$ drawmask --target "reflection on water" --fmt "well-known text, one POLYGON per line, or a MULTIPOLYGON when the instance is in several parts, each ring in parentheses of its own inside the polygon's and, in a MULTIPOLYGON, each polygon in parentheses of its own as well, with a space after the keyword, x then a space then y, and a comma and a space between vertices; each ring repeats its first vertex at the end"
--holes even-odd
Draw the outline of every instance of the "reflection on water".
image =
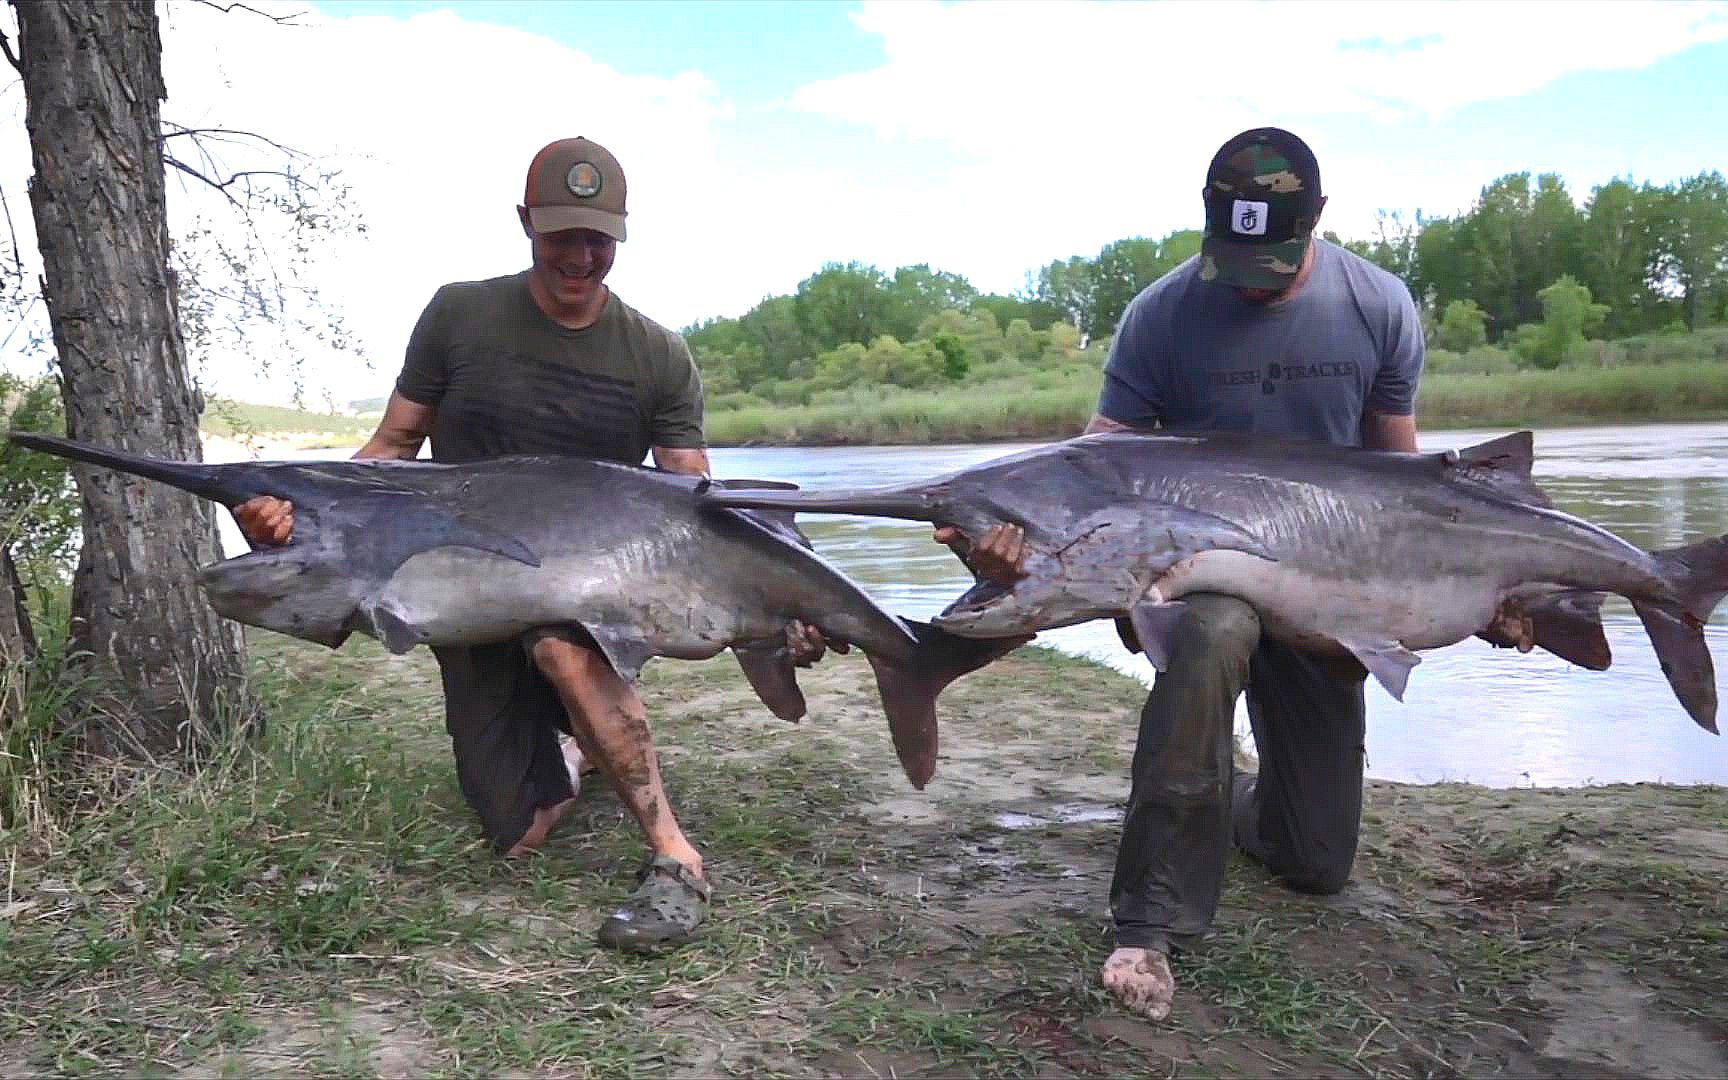
MULTIPOLYGON (((1555 785, 1640 781, 1728 783, 1728 745, 1693 726, 1664 681, 1644 632, 1627 604, 1615 598, 1603 611, 1615 663, 1609 672, 1584 672, 1540 651, 1522 655, 1474 640, 1424 654, 1401 705, 1370 681, 1368 751, 1370 775, 1405 781, 1465 780, 1498 786, 1555 785)), ((1647 547, 1673 546, 1728 532, 1728 424, 1688 424, 1558 430, 1537 434, 1536 478, 1562 508, 1647 547)), ((800 521, 817 548, 893 610, 912 617, 931 617, 969 585, 970 577, 950 552, 931 541, 929 526, 881 519, 810 515, 800 521)), ((717 476, 783 479, 814 489, 895 483, 939 474, 1024 449, 1022 445, 728 449, 713 451, 717 476)), ((1149 682, 1151 666, 1122 647, 1111 624, 1102 621, 1040 634, 1040 643, 1097 659, 1149 682)), ((1422 438, 1424 450, 1464 446, 1503 432, 1442 432, 1422 438)), ((1728 609, 1706 631, 1720 666, 1728 672, 1728 609)), ((1719 671, 1719 695, 1728 701, 1728 679, 1719 671)), ((1239 707, 1238 726, 1247 731, 1245 710, 1239 707)), ((1125 731, 1136 720, 1124 714, 1125 731)))

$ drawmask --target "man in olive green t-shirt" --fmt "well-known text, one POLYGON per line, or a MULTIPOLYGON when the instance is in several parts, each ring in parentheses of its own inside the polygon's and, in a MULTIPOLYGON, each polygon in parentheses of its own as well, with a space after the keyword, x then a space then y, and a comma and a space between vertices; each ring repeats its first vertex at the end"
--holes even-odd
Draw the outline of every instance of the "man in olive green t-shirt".
MULTIPOLYGON (((355 457, 413 459, 429 435, 435 461, 461 462, 512 454, 566 454, 640 464, 647 453, 664 470, 707 475, 700 380, 684 340, 632 309, 602 284, 625 233, 625 180, 617 161, 600 145, 578 137, 548 144, 531 162, 520 220, 532 246, 532 269, 515 275, 442 287, 425 310, 411 336, 403 368, 378 429, 355 457)), ((514 855, 537 848, 573 804, 575 770, 559 749, 558 730, 569 731, 585 759, 598 765, 636 817, 653 852, 630 899, 600 926, 601 943, 627 949, 683 939, 705 918, 710 893, 700 854, 682 833, 665 796, 642 702, 579 626, 542 627, 521 640, 474 648, 435 647, 443 678, 447 721, 463 791, 496 848, 514 855)), ((254 543, 285 543, 292 533, 292 504, 264 497, 235 509, 241 528, 254 543)), ((814 662, 825 648, 816 630, 794 624, 787 636, 800 663, 814 662)))

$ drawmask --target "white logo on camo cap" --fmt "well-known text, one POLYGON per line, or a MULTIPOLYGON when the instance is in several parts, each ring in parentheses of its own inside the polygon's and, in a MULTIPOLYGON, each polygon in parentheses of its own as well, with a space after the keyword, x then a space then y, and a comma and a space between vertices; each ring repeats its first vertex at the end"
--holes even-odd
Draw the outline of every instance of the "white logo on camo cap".
POLYGON ((1262 236, 1266 234, 1269 205, 1265 202, 1236 199, 1233 203, 1231 218, 1232 231, 1240 235, 1262 236))

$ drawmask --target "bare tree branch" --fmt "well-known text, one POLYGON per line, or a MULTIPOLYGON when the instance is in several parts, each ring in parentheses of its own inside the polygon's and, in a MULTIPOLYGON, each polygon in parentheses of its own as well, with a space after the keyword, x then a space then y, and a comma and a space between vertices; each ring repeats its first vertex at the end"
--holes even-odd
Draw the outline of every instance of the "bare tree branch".
POLYGON ((21 282, 24 275, 24 269, 13 219, 5 195, 4 189, 0 187, 0 210, 4 211, 10 242, 15 271, 21 282))
POLYGON ((307 13, 303 11, 284 16, 271 15, 258 9, 238 1, 225 4, 220 4, 213 0, 197 0, 197 2, 223 13, 229 13, 237 9, 269 20, 278 24, 300 27, 304 25, 294 21, 307 13))
POLYGON ((254 132, 216 127, 212 128, 190 128, 165 119, 161 124, 168 129, 161 137, 165 140, 178 137, 189 137, 197 141, 204 139, 227 143, 240 143, 244 140, 252 140, 296 158, 306 158, 306 153, 254 132))
POLYGON ((231 185, 255 176, 271 176, 286 180, 295 185, 302 181, 292 173, 279 170, 244 170, 232 174, 225 180, 219 181, 197 169, 184 163, 169 155, 163 155, 166 164, 196 179, 222 193, 233 205, 240 206, 240 202, 228 189, 231 185))
POLYGON ((20 60, 13 51, 9 40, 4 33, 0 31, 0 52, 15 70, 22 76, 23 72, 20 60))

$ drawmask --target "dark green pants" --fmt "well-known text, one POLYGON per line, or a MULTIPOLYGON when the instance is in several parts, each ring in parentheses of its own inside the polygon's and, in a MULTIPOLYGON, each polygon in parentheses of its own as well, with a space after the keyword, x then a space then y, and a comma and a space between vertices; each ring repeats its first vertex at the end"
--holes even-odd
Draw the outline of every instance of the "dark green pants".
POLYGON ((1119 947, 1167 947, 1207 932, 1215 916, 1231 840, 1295 888, 1318 893, 1336 893, 1348 880, 1356 851, 1361 811, 1365 723, 1364 679, 1263 638, 1257 615, 1242 601, 1210 594, 1185 597, 1188 609, 1172 642, 1169 670, 1158 675, 1142 711, 1129 800, 1110 896, 1119 947), (1233 775, 1233 720, 1236 697, 1245 690, 1260 767, 1259 776, 1233 775))

